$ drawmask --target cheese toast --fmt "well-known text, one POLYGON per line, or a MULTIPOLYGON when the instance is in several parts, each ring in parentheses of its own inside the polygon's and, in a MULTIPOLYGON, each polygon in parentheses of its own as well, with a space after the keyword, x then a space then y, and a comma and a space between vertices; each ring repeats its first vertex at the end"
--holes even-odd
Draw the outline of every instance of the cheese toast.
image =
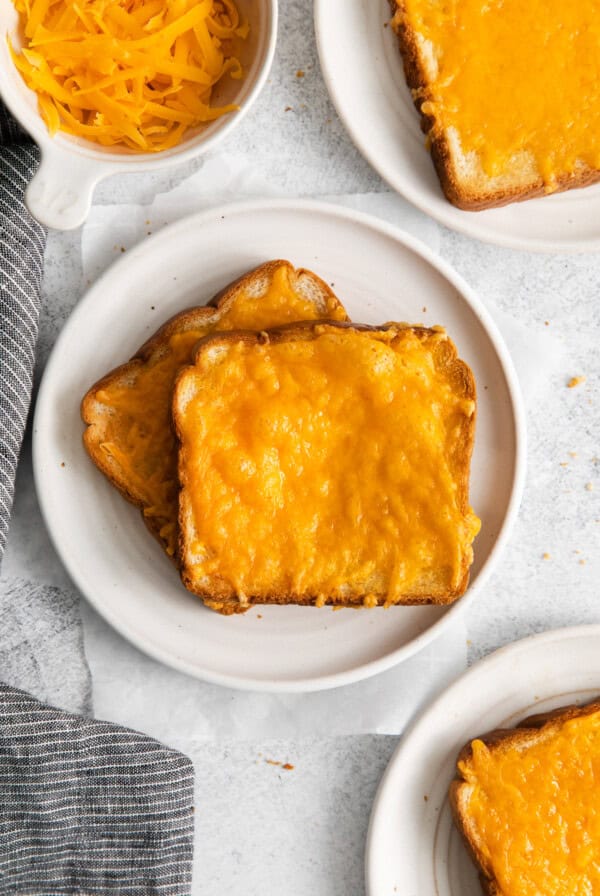
POLYGON ((390 0, 392 15, 391 24, 398 37, 406 76, 445 196, 456 206, 469 210, 484 209, 561 190, 585 186, 600 179, 600 27, 596 0, 567 4, 560 0, 526 3, 516 0, 492 0, 484 5, 478 0, 390 0))
POLYGON ((600 796, 600 701, 582 706, 570 706, 528 718, 512 729, 496 730, 467 744, 458 756, 458 778, 451 785, 449 797, 456 824, 479 871, 483 891, 490 896, 554 896, 563 892, 575 896, 600 892, 600 812, 597 807, 600 796))
POLYGON ((236 332, 212 335, 199 344, 194 365, 180 371, 173 396, 173 417, 179 444, 179 481, 180 570, 184 584, 214 610, 228 615, 264 603, 349 607, 454 602, 465 590, 473 555, 471 546, 480 524, 469 505, 469 469, 475 428, 476 400, 474 377, 441 327, 431 329, 392 323, 379 328, 331 322, 297 324, 260 333, 236 332))
POLYGON ((177 496, 178 490, 176 445, 171 426, 171 402, 173 386, 179 369, 192 361, 197 342, 212 331, 242 328, 257 329, 300 320, 326 319, 347 320, 345 309, 325 282, 309 270, 295 269, 288 261, 276 260, 264 264, 246 274, 213 298, 208 305, 183 311, 164 324, 138 351, 131 360, 109 373, 89 389, 82 402, 81 413, 86 427, 83 437, 85 447, 92 460, 127 500, 141 508, 145 524, 160 541, 169 555, 175 557, 177 545, 177 496))

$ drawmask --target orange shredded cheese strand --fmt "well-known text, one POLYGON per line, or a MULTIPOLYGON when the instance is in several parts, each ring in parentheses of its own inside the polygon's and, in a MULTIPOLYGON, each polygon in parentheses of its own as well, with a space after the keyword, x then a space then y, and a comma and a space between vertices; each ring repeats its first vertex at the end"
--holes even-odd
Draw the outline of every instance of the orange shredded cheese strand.
POLYGON ((241 21, 234 0, 14 0, 26 40, 19 52, 8 41, 14 62, 29 87, 37 93, 40 112, 52 135, 60 130, 109 146, 122 145, 139 152, 158 152, 178 144, 187 131, 237 109, 236 105, 210 106, 213 87, 226 75, 237 80, 243 76, 242 66, 232 50, 234 40, 246 38, 249 26, 241 21))

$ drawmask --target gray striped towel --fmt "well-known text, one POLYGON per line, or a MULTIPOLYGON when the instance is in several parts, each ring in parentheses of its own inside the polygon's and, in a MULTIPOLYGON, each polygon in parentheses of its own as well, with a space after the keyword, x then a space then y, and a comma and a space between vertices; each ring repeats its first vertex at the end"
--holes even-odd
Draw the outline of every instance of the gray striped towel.
MULTIPOLYGON (((19 690, 0 684, 0 896, 95 896, 107 893, 137 896, 190 896, 193 844, 193 768, 188 758, 136 732, 56 710, 19 690)), ((0 102, 0 562, 4 549, 12 504, 16 469, 30 404, 41 293, 45 232, 29 215, 23 201, 24 190, 38 163, 38 150, 16 125, 0 102)))
POLYGON ((39 162, 39 150, 22 132, 0 102, 0 561, 4 550, 11 511, 17 462, 25 428, 31 395, 40 303, 45 242, 45 231, 28 213, 23 200, 24 191, 39 162))
POLYGON ((121 894, 128 896, 187 896, 190 892, 193 839, 193 766, 188 758, 147 737, 117 726, 60 712, 20 691, 0 684, 0 896, 37 896, 121 894))

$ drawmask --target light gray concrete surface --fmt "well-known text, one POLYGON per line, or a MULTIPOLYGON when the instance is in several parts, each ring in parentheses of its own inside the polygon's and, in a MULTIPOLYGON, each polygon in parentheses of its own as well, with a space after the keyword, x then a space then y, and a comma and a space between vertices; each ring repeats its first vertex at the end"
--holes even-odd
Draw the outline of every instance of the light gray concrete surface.
MULTIPOLYGON (((559 626, 600 621, 600 256, 538 256, 487 246, 440 228, 441 253, 482 297, 539 333, 549 327, 562 351, 550 381, 541 384, 534 405, 528 409, 528 471, 523 503, 510 543, 489 587, 468 612, 469 661, 527 634, 559 626), (586 377, 576 388, 566 387, 573 376, 586 377)), ((363 893, 362 863, 367 820, 376 786, 397 739, 362 736, 314 741, 265 743, 197 743, 198 843, 194 892, 203 895, 280 893, 331 896, 363 893), (291 771, 266 760, 293 764, 291 771)), ((288 194, 302 196, 387 190, 384 184, 353 147, 333 109, 320 76, 314 41, 311 0, 281 0, 281 21, 277 57, 269 82, 253 111, 223 145, 224 151, 249 154, 259 172, 288 194)), ((33 492, 28 440, 18 482, 13 525, 3 573, 19 591, 28 582, 70 587, 48 541, 33 492)), ((38 360, 39 374, 58 332, 83 290, 79 233, 49 235, 46 257, 45 299, 38 360)), ((150 201, 156 192, 173 186, 202 163, 196 162, 165 174, 117 177, 99 187, 94 201, 100 203, 150 201)), ((70 625, 64 629, 69 645, 50 644, 43 661, 64 662, 68 651, 70 683, 67 695, 54 680, 55 702, 86 701, 88 682, 81 646, 70 625)), ((31 658, 28 653, 22 685, 32 686, 31 658)), ((36 593, 46 608, 50 591, 36 593)), ((68 603, 69 619, 76 625, 73 604, 68 603)))

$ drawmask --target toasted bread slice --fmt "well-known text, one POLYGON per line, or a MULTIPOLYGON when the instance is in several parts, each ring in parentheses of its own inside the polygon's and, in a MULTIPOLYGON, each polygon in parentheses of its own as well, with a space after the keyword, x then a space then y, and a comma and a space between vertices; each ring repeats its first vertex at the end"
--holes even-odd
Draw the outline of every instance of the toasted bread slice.
POLYGON ((560 0, 524 4, 519 0, 485 4, 471 0, 451 5, 442 0, 390 0, 393 27, 398 37, 406 75, 444 194, 454 205, 467 210, 484 209, 561 190, 585 186, 600 180, 600 60, 596 27, 597 7, 589 2, 566 5, 560 0))
POLYGON ((600 701, 582 706, 570 706, 527 718, 515 728, 495 730, 467 744, 458 756, 458 778, 451 785, 449 796, 454 818, 480 874, 483 891, 490 896, 555 896, 559 893, 583 894, 600 892, 600 816, 597 808, 600 797, 598 770, 600 766, 600 701))
POLYGON ((169 555, 175 556, 177 544, 177 496, 178 490, 176 445, 171 426, 171 398, 176 375, 181 367, 192 362, 194 349, 198 341, 213 331, 242 328, 259 329, 292 321, 325 318, 348 319, 344 308, 324 281, 308 270, 294 268, 288 261, 276 260, 264 264, 243 276, 220 293, 206 306, 188 309, 169 320, 143 345, 131 360, 105 376, 88 391, 82 402, 81 413, 85 423, 84 444, 92 460, 127 500, 138 506, 149 529, 161 542, 169 555))
POLYGON ((183 583, 219 613, 241 612, 256 603, 336 605, 342 607, 452 602, 464 592, 473 555, 471 543, 480 526, 468 503, 469 469, 475 426, 475 383, 469 367, 457 358, 456 349, 443 330, 392 324, 378 328, 330 322, 297 324, 257 334, 246 332, 216 334, 200 343, 195 364, 178 375, 173 404, 174 424, 180 443, 180 558, 183 583))

